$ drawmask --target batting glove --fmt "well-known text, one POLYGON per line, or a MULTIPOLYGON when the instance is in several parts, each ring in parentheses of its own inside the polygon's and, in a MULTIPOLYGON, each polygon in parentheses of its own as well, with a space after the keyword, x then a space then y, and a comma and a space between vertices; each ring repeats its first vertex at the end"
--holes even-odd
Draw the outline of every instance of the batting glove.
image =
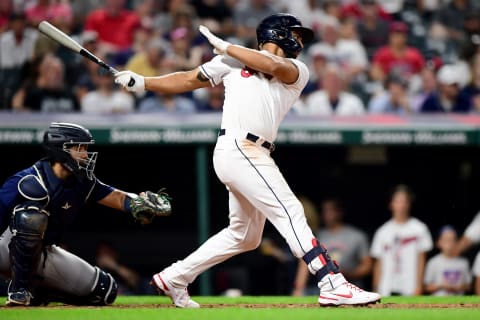
POLYGON ((125 88, 127 90, 131 92, 142 93, 145 91, 145 82, 144 77, 137 74, 131 71, 122 71, 115 74, 115 83, 119 84, 125 88))
POLYGON ((232 44, 228 42, 227 42, 212 34, 208 28, 200 24, 199 29, 200 33, 202 33, 207 39, 214 48, 214 53, 217 54, 224 55, 228 54, 226 53, 228 46, 232 44))

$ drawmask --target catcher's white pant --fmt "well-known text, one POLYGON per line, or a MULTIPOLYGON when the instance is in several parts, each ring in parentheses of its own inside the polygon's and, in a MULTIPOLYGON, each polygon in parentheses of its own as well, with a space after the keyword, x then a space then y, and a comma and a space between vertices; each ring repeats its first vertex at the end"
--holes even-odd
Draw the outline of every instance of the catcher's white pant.
MULTIPOLYGON (((79 257, 57 246, 53 245, 48 247, 42 254, 36 272, 37 277, 42 280, 37 284, 54 289, 58 292, 80 297, 88 295, 91 291, 97 274, 95 268, 79 257)), ((10 229, 8 228, 0 237, 0 273, 10 276, 10 262, 8 245, 12 236, 10 229)))
POLYGON ((226 186, 229 192, 229 226, 210 238, 186 258, 173 264, 168 268, 164 270, 169 279, 175 286, 184 287, 195 280, 198 275, 213 266, 237 254, 257 248, 260 243, 266 218, 270 221, 285 239, 294 255, 299 258, 303 257, 305 253, 312 249, 314 236, 306 221, 303 207, 291 190, 271 156, 269 151, 260 145, 262 141, 255 143, 240 137, 246 137, 242 134, 230 135, 219 136, 214 152, 213 161, 215 170, 218 177, 226 186))

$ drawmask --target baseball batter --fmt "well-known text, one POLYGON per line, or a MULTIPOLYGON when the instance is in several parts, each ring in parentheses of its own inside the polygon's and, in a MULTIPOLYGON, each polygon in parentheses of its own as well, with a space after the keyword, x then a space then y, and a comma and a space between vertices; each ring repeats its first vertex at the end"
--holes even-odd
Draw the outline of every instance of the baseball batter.
POLYGON ((140 196, 122 191, 101 182, 94 175, 97 153, 88 151, 88 147, 94 143, 93 137, 88 130, 81 126, 69 123, 52 123, 44 134, 43 144, 47 157, 40 160, 31 166, 11 176, 0 189, 0 273, 10 277, 7 301, 7 306, 17 306, 42 305, 54 301, 78 305, 104 305, 113 303, 117 294, 117 285, 114 278, 108 273, 89 264, 79 257, 57 246, 66 228, 71 224, 87 202, 95 202, 119 210, 129 212, 141 223, 150 223, 156 215, 166 215, 170 213, 170 203, 168 197, 162 193, 158 195, 147 191, 140 196))
POLYGON ((238 45, 233 45, 215 36, 205 26, 200 26, 200 31, 208 40, 218 55, 208 62, 191 71, 179 72, 157 77, 144 77, 129 71, 122 71, 116 75, 116 81, 130 91, 139 92, 146 90, 174 94, 223 83, 225 87, 225 96, 221 128, 213 157, 214 168, 218 177, 225 185, 229 193, 229 226, 213 236, 187 257, 153 276, 153 284, 171 298, 176 307, 200 307, 188 294, 187 287, 205 270, 237 254, 257 248, 260 243, 266 219, 270 221, 286 240, 293 254, 306 262, 310 272, 316 275, 319 281, 320 295, 318 300, 321 305, 366 304, 380 301, 380 295, 364 291, 348 282, 338 270, 338 266, 330 259, 325 248, 318 243, 307 224, 302 205, 293 193, 270 155, 274 148, 274 143, 280 123, 299 96, 309 77, 307 66, 296 58, 306 42, 313 40, 313 31, 303 26, 295 16, 279 13, 265 18, 257 28, 258 51, 238 45))

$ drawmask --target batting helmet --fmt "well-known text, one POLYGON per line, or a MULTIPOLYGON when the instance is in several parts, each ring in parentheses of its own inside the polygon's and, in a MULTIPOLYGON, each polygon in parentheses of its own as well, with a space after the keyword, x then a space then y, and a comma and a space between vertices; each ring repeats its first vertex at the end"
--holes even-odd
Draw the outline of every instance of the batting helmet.
POLYGON ((307 43, 312 41, 314 34, 312 30, 303 26, 299 19, 290 14, 282 13, 278 13, 269 16, 262 20, 256 30, 258 44, 261 45, 265 43, 270 42, 277 44, 285 53, 287 57, 296 58, 302 49, 301 44, 292 36, 292 30, 300 34, 303 43, 307 43))
POLYGON ((55 122, 50 124, 49 128, 45 131, 42 144, 49 158, 61 163, 78 178, 86 177, 91 180, 92 178, 97 156, 97 152, 86 152, 87 156, 86 158, 74 158, 71 154, 69 149, 73 146, 80 146, 84 145, 87 146, 95 143, 89 130, 77 124, 67 123, 55 122))

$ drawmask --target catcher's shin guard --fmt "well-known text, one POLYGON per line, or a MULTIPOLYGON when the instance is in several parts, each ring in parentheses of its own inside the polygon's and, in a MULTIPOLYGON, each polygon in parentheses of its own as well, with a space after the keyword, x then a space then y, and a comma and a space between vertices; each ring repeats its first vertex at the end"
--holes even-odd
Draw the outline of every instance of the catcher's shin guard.
POLYGON ((33 274, 39 262, 42 249, 42 240, 48 224, 48 219, 47 212, 41 209, 37 202, 26 202, 15 207, 10 227, 12 234, 12 238, 9 244, 9 251, 11 266, 12 277, 9 289, 9 293, 23 290, 24 289, 28 290, 30 286, 33 274))
POLYGON ((95 267, 96 271, 96 278, 92 290, 90 294, 87 298, 87 304, 94 305, 107 305, 111 304, 115 301, 118 291, 118 286, 114 278, 108 273, 104 271, 97 267, 95 267))
POLYGON ((335 261, 332 260, 328 254, 326 248, 321 245, 319 245, 317 240, 313 238, 314 247, 309 251, 302 257, 311 272, 315 274, 316 278, 320 281, 328 274, 334 274, 339 273, 339 268, 335 261))

